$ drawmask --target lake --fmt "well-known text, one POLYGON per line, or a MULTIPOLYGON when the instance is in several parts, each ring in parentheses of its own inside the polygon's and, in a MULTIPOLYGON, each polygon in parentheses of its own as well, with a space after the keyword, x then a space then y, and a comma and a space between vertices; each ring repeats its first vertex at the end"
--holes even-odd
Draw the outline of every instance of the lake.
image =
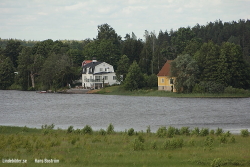
POLYGON ((86 125, 90 125, 94 130, 105 129, 112 122, 116 131, 123 131, 126 129, 133 128, 137 131, 141 130, 146 131, 148 125, 152 131, 156 131, 160 126, 172 126, 180 128, 184 126, 192 128, 196 127, 213 129, 220 128, 224 130, 229 130, 233 133, 239 133, 241 129, 250 129, 250 98, 182 98, 160 97, 146 97, 130 96, 108 95, 86 94, 68 94, 46 93, 39 93, 27 91, 4 90, 0 90, 0 125, 17 126, 23 126, 41 128, 42 125, 54 123, 56 128, 67 129, 71 124, 75 128, 82 128, 86 125))

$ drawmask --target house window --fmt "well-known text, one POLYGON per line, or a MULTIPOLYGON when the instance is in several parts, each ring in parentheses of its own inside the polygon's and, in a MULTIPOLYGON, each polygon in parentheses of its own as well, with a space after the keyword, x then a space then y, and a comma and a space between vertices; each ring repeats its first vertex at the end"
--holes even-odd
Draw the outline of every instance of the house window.
POLYGON ((108 80, 108 76, 104 76, 104 80, 108 80))
POLYGON ((95 80, 96 82, 100 82, 101 80, 101 76, 95 76, 95 80))
POLYGON ((161 83, 164 83, 164 78, 162 78, 161 81, 161 83))
POLYGON ((113 76, 113 80, 116 80, 116 76, 113 76))
POLYGON ((100 68, 100 71, 103 71, 103 68, 100 68))
POLYGON ((170 84, 173 84, 174 83, 174 79, 171 78, 170 80, 170 84))

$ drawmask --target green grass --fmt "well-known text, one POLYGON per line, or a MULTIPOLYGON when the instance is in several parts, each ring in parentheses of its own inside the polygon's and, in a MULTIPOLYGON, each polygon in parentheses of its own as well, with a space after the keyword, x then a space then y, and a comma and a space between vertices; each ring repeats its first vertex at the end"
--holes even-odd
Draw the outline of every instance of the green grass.
POLYGON ((107 87, 103 89, 101 89, 95 92, 97 94, 115 95, 119 95, 138 96, 149 96, 168 97, 174 97, 179 98, 183 97, 184 98, 188 97, 197 98, 227 98, 225 97, 231 98, 246 97, 250 97, 250 92, 246 91, 249 93, 231 93, 233 94, 225 93, 215 94, 203 93, 205 94, 197 93, 192 93, 188 94, 182 93, 177 93, 165 91, 160 91, 155 88, 153 89, 143 89, 132 91, 128 91, 124 90, 122 86, 110 86, 112 87, 107 87))
MULTIPOLYGON (((71 134, 66 130, 56 129, 37 129, 18 127, 10 127, 0 126, 0 159, 23 159, 28 161, 27 165, 20 163, 16 164, 6 164, 0 161, 0 166, 58 166, 62 167, 75 166, 89 166, 93 167, 102 166, 129 166, 156 166, 189 167, 212 166, 211 164, 219 166, 250 166, 250 142, 249 137, 243 137, 240 135, 234 135, 226 133, 219 136, 212 134, 204 136, 198 134, 194 135, 188 135, 180 134, 181 130, 177 130, 172 138, 167 137, 168 133, 162 137, 158 137, 156 133, 135 132, 133 135, 129 136, 127 132, 114 132, 110 134, 102 133, 103 135, 96 131, 90 134, 84 134, 82 130, 74 130, 71 134), (59 160, 59 163, 47 164, 43 163, 41 164, 35 163, 35 159, 45 160, 43 159, 59 160)), ((167 130, 172 128, 166 128, 167 130)))

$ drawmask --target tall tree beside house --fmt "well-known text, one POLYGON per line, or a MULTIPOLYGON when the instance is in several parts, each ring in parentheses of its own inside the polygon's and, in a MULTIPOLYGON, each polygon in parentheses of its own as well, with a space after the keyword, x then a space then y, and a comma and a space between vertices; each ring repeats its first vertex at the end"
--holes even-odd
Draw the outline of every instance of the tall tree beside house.
POLYGON ((217 82, 217 79, 219 74, 217 69, 218 67, 218 60, 220 53, 220 47, 213 42, 211 41, 207 42, 209 43, 204 43, 199 50, 200 51, 197 51, 194 57, 198 64, 200 72, 200 76, 199 80, 202 81, 208 81, 217 82))
POLYGON ((106 62, 114 65, 114 69, 115 68, 117 67, 116 63, 119 61, 121 53, 121 38, 110 25, 106 24, 101 24, 103 25, 98 25, 98 32, 97 39, 91 42, 86 45, 84 50, 83 53, 85 57, 85 59, 91 59, 95 56, 97 60, 100 61, 106 62))
POLYGON ((131 91, 139 89, 144 87, 144 77, 139 66, 135 60, 130 66, 128 72, 128 73, 124 82, 124 87, 126 90, 130 90, 131 91))
POLYGON ((14 66, 12 62, 10 57, 6 57, 2 55, 0 55, 0 89, 6 89, 12 85, 14 81, 14 66))
POLYGON ((171 62, 171 77, 176 77, 176 79, 174 83, 175 89, 176 87, 177 92, 182 92, 190 93, 197 82, 197 76, 199 72, 198 64, 197 63, 190 55, 186 54, 182 55, 179 55, 176 59, 171 62))
POLYGON ((189 41, 193 39, 195 36, 195 35, 191 29, 189 27, 187 28, 181 27, 183 28, 179 28, 178 30, 172 38, 171 41, 172 45, 176 48, 176 54, 178 55, 182 53, 187 45, 188 45, 189 41))
POLYGON ((135 61, 139 62, 140 58, 140 55, 143 47, 143 43, 141 39, 137 39, 132 37, 128 34, 126 34, 125 39, 122 43, 122 47, 121 51, 122 55, 127 55, 127 56, 129 59, 130 64, 132 64, 134 60, 135 61))
POLYGON ((129 60, 127 56, 125 55, 123 55, 118 62, 117 65, 116 75, 117 81, 121 82, 125 80, 126 78, 127 72, 128 74, 129 64, 129 60))
POLYGON ((75 76, 75 72, 76 72, 73 67, 72 69, 71 63, 72 63, 68 55, 64 54, 63 55, 59 54, 52 53, 46 60, 43 66, 43 67, 39 73, 40 74, 39 78, 42 83, 43 83, 44 89, 54 89, 56 90, 57 88, 67 86, 67 84, 71 83, 75 76))

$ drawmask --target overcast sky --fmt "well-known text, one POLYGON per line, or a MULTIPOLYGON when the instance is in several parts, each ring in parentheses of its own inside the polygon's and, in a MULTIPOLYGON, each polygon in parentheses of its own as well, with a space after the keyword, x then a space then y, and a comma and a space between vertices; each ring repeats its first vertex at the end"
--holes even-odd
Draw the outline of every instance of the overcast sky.
POLYGON ((240 19, 250 19, 250 0, 0 0, 0 38, 4 39, 11 38, 26 40, 43 40, 50 39, 54 40, 65 39, 83 40, 87 38, 96 38, 97 34, 97 26, 106 23, 110 25, 122 38, 128 33, 134 32, 138 38, 143 38, 145 30, 154 31, 158 34, 159 30, 176 30, 181 27, 193 27, 198 23, 205 26, 208 22, 213 22, 220 19, 224 22, 237 21, 240 19))

